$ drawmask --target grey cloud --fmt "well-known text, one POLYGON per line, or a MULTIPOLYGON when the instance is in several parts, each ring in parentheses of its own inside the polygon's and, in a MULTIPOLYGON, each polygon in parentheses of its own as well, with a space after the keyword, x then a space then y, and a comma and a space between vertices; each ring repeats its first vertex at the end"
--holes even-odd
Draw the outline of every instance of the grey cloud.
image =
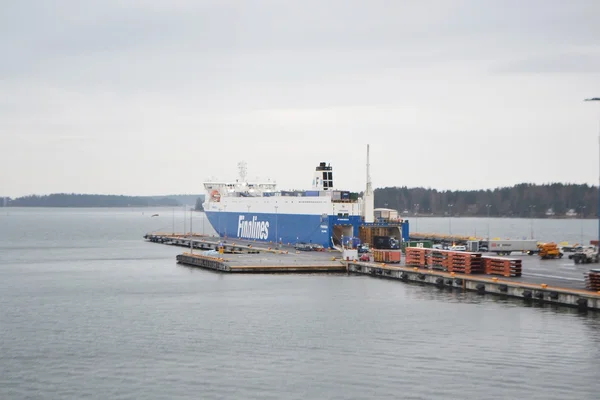
POLYGON ((594 182, 591 153, 569 162, 555 145, 534 153, 540 146, 540 136, 550 138, 543 143, 561 142, 570 132, 596 132, 596 113, 580 105, 580 98, 596 96, 598 61, 600 1, 447 1, 348 1, 289 1, 267 0, 163 1, 145 0, 86 2, 71 0, 48 2, 25 0, 8 4, 0 15, 0 180, 13 193, 59 190, 75 191, 81 182, 67 175, 75 166, 106 191, 128 188, 130 193, 198 191, 199 184, 177 174, 181 168, 204 171, 218 165, 219 170, 200 175, 235 174, 235 162, 245 157, 254 174, 264 175, 275 165, 298 165, 290 171, 277 167, 278 181, 297 187, 308 180, 315 158, 330 159, 350 174, 339 181, 357 190, 362 187, 361 145, 369 139, 378 155, 373 162, 377 185, 400 184, 440 187, 486 187, 526 180, 543 181, 577 179, 594 182), (38 160, 52 180, 39 178, 33 165, 16 178, 1 174, 13 164, 32 159, 38 160), (472 168, 481 172, 466 179, 451 172, 472 168), (53 166, 50 148, 56 144, 62 167, 53 166), (150 181, 140 178, 139 171, 159 177, 150 181), (118 183, 103 182, 105 176, 120 177, 118 183), (569 168, 555 164, 554 159, 565 159, 569 168), (529 161, 535 168, 523 167, 529 161))
POLYGON ((591 49, 586 52, 567 52, 534 56, 518 60, 513 60, 493 68, 493 71, 501 74, 518 74, 522 73, 533 74, 557 73, 600 74, 600 48, 597 49, 591 49))

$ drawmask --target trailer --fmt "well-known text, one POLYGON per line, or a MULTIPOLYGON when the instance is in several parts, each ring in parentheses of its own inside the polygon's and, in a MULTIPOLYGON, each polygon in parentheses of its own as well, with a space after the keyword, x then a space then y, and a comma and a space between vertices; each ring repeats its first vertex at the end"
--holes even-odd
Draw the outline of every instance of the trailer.
POLYGON ((530 255, 538 253, 539 249, 537 240, 490 240, 488 244, 488 251, 495 253, 499 255, 509 255, 513 252, 520 252, 525 253, 530 255))

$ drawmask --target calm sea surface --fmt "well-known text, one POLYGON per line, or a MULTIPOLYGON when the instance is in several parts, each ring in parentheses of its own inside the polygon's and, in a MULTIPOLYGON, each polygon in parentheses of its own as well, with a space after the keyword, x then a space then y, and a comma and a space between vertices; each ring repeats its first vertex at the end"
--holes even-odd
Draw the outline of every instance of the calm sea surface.
MULTIPOLYGON (((525 306, 521 302, 446 291, 360 276, 330 275, 223 275, 176 265, 175 256, 181 249, 143 242, 142 235, 151 231, 183 230, 183 212, 164 209, 0 209, 0 399, 497 399, 598 399, 600 390, 600 315, 561 308, 525 306)), ((486 235, 489 221, 491 237, 530 237, 530 220, 492 219, 418 219, 418 231, 486 235)), ((592 239, 597 228, 597 221, 535 220, 533 226, 536 239, 575 242, 592 239)), ((194 231, 203 232, 202 213, 194 215, 194 231)))

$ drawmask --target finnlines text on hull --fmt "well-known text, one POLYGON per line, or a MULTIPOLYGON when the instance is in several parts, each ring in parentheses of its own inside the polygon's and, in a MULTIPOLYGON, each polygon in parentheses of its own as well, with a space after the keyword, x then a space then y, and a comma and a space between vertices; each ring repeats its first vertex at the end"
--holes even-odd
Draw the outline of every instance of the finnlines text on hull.
POLYGON ((244 216, 240 214, 238 222, 237 236, 241 238, 252 239, 267 240, 269 233, 269 221, 258 221, 257 216, 253 216, 251 220, 245 220, 244 216))

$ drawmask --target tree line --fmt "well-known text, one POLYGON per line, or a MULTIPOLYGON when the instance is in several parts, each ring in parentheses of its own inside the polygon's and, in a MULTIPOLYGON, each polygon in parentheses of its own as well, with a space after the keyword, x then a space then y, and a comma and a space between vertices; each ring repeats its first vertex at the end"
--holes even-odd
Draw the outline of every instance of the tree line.
POLYGON ((177 200, 166 197, 136 196, 112 195, 82 194, 77 194, 57 193, 46 195, 30 195, 8 200, 7 202, 0 201, 0 206, 5 205, 11 207, 138 207, 179 206, 180 204, 177 200))
POLYGON ((598 216, 598 188, 585 184, 571 184, 555 183, 538 185, 536 184, 522 183, 511 187, 503 187, 490 190, 452 191, 439 191, 435 189, 425 188, 391 187, 379 188, 374 191, 375 207, 395 209, 402 213, 439 216, 451 215, 456 216, 480 216, 536 218, 545 217, 563 217, 568 213, 586 217, 598 216))

